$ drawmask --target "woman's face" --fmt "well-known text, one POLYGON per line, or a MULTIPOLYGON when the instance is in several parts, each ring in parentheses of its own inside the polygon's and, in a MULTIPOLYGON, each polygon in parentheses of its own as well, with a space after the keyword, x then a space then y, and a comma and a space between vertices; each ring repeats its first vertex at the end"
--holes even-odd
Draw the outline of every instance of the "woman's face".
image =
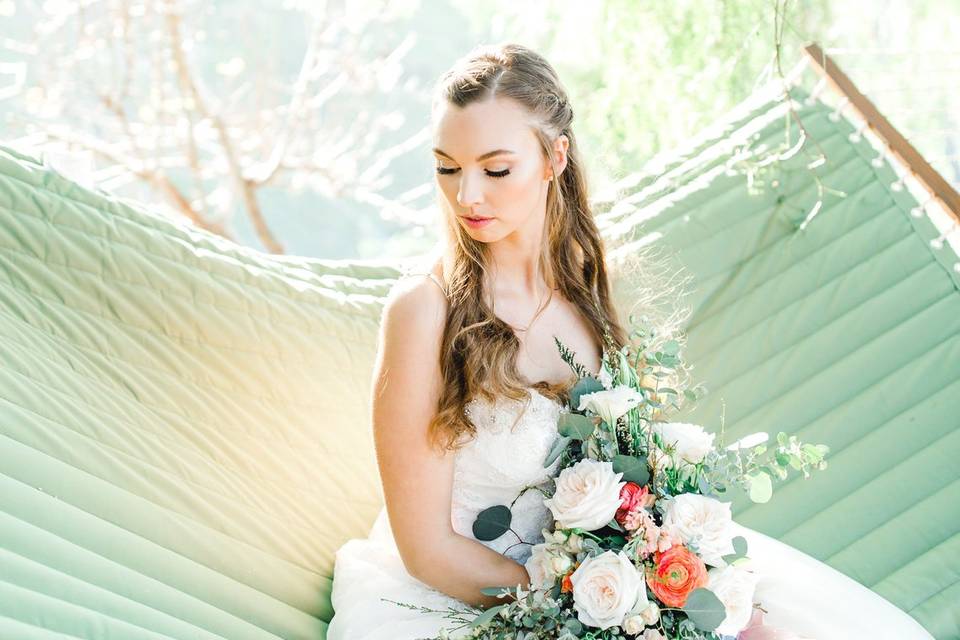
POLYGON ((476 241, 495 242, 519 230, 542 230, 550 168, 543 155, 528 111, 512 99, 496 98, 473 103, 462 108, 446 103, 438 108, 434 133, 434 150, 438 185, 458 224, 476 241))

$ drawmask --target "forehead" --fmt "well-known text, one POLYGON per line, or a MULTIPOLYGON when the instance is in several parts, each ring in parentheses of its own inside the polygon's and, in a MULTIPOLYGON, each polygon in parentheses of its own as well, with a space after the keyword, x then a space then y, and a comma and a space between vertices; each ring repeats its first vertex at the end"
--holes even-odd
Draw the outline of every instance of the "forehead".
POLYGON ((434 119, 433 146, 458 159, 472 160, 481 154, 494 149, 503 148, 523 152, 534 150, 539 146, 533 127, 535 122, 527 109, 511 99, 495 98, 478 102, 471 103, 462 108, 445 102, 437 108, 434 119))

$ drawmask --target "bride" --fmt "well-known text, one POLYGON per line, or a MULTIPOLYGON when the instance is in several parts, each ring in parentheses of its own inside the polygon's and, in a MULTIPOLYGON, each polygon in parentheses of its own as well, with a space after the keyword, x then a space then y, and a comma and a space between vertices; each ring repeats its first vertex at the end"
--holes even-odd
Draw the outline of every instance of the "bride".
MULTIPOLYGON (((367 538, 350 540, 336 553, 332 599, 335 612, 326 636, 331 640, 428 639, 455 625, 443 612, 498 605, 504 601, 480 593, 485 587, 531 583, 524 562, 552 519, 539 491, 523 491, 529 487, 547 488, 557 465, 542 467, 557 434, 556 423, 564 395, 576 378, 556 349, 554 334, 573 350, 587 371, 599 372, 604 330, 621 346, 627 339, 613 309, 602 242, 589 209, 582 162, 571 126, 574 114, 555 71, 541 56, 523 46, 509 44, 475 49, 441 78, 432 109, 437 178, 445 218, 446 247, 441 260, 423 277, 403 277, 392 291, 384 309, 373 385, 372 419, 385 505, 367 538), (493 541, 477 540, 471 527, 479 511, 496 504, 511 505, 511 530, 493 541)), ((761 637, 834 639, 931 638, 918 623, 884 599, 819 561, 765 536, 741 527, 736 533, 747 536, 754 565, 762 577, 755 596, 768 612, 764 623, 784 629, 761 637)))

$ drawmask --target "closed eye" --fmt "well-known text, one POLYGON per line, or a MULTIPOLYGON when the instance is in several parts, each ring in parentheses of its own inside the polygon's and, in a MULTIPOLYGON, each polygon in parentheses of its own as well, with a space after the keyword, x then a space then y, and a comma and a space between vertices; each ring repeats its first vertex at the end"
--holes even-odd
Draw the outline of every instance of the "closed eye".
MULTIPOLYGON (((500 178, 504 177, 510 173, 510 169, 506 169, 499 171, 484 171, 489 176, 495 178, 500 178)), ((436 169, 437 173, 443 175, 449 175, 457 172, 460 169, 454 168, 446 168, 438 166, 436 169)))

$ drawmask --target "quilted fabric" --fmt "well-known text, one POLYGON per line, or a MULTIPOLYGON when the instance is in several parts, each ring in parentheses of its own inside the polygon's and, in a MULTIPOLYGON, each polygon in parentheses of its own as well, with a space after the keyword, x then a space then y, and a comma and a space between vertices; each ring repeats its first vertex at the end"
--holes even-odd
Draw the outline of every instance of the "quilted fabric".
MULTIPOLYGON (((722 415, 726 443, 752 433, 789 431, 805 441, 830 445, 829 468, 804 481, 795 477, 777 487, 774 501, 760 506, 738 498, 733 512, 737 521, 788 543, 824 561, 872 589, 915 617, 939 639, 960 637, 960 385, 960 260, 947 244, 936 250, 929 242, 940 234, 928 218, 910 215, 918 203, 905 189, 896 190, 897 174, 846 118, 796 88, 794 106, 808 133, 807 148, 824 152, 828 161, 817 170, 825 186, 847 195, 825 192, 823 206, 802 230, 800 225, 817 201, 816 184, 806 166, 812 158, 801 153, 767 167, 766 188, 750 196, 742 174, 728 175, 728 166, 784 140, 786 104, 762 92, 627 191, 602 220, 613 255, 629 254, 635 247, 658 242, 695 280, 685 359, 693 365, 692 377, 708 386, 707 396, 679 418, 719 429, 722 415)), ((791 141, 800 138, 796 123, 790 119, 791 141)))
POLYGON ((32 159, 0 148, 0 492, 0 638, 322 638, 328 618, 333 551, 349 537, 368 528, 381 504, 366 403, 382 298, 398 273, 397 266, 269 257, 139 210, 107 194, 84 190, 32 159))
MULTIPOLYGON (((348 538, 365 533, 381 504, 366 405, 381 305, 403 265, 267 256, 165 219, 109 194, 80 187, 28 156, 0 148, 0 638, 139 638, 322 639, 331 614, 329 596, 333 551, 348 538)), ((784 134, 783 103, 761 92, 640 180, 600 218, 614 258, 652 241, 668 250, 696 279, 686 358, 711 392, 685 417, 716 427, 722 410, 727 441, 752 432, 786 430, 832 447, 829 469, 806 481, 789 481, 768 506, 737 503, 736 519, 823 559, 911 613, 940 639, 960 638, 960 383, 960 299, 954 253, 928 245, 936 233, 928 219, 908 215, 915 203, 907 192, 890 190, 896 176, 867 143, 850 141, 851 124, 817 101, 796 103, 806 128, 827 154, 822 180, 848 197, 826 194, 824 206, 803 230, 798 228, 816 196, 802 153, 775 165, 778 184, 751 196, 744 175, 725 171, 745 143, 772 145, 784 134)), ((629 287, 616 281, 620 308, 629 306, 629 287)))

